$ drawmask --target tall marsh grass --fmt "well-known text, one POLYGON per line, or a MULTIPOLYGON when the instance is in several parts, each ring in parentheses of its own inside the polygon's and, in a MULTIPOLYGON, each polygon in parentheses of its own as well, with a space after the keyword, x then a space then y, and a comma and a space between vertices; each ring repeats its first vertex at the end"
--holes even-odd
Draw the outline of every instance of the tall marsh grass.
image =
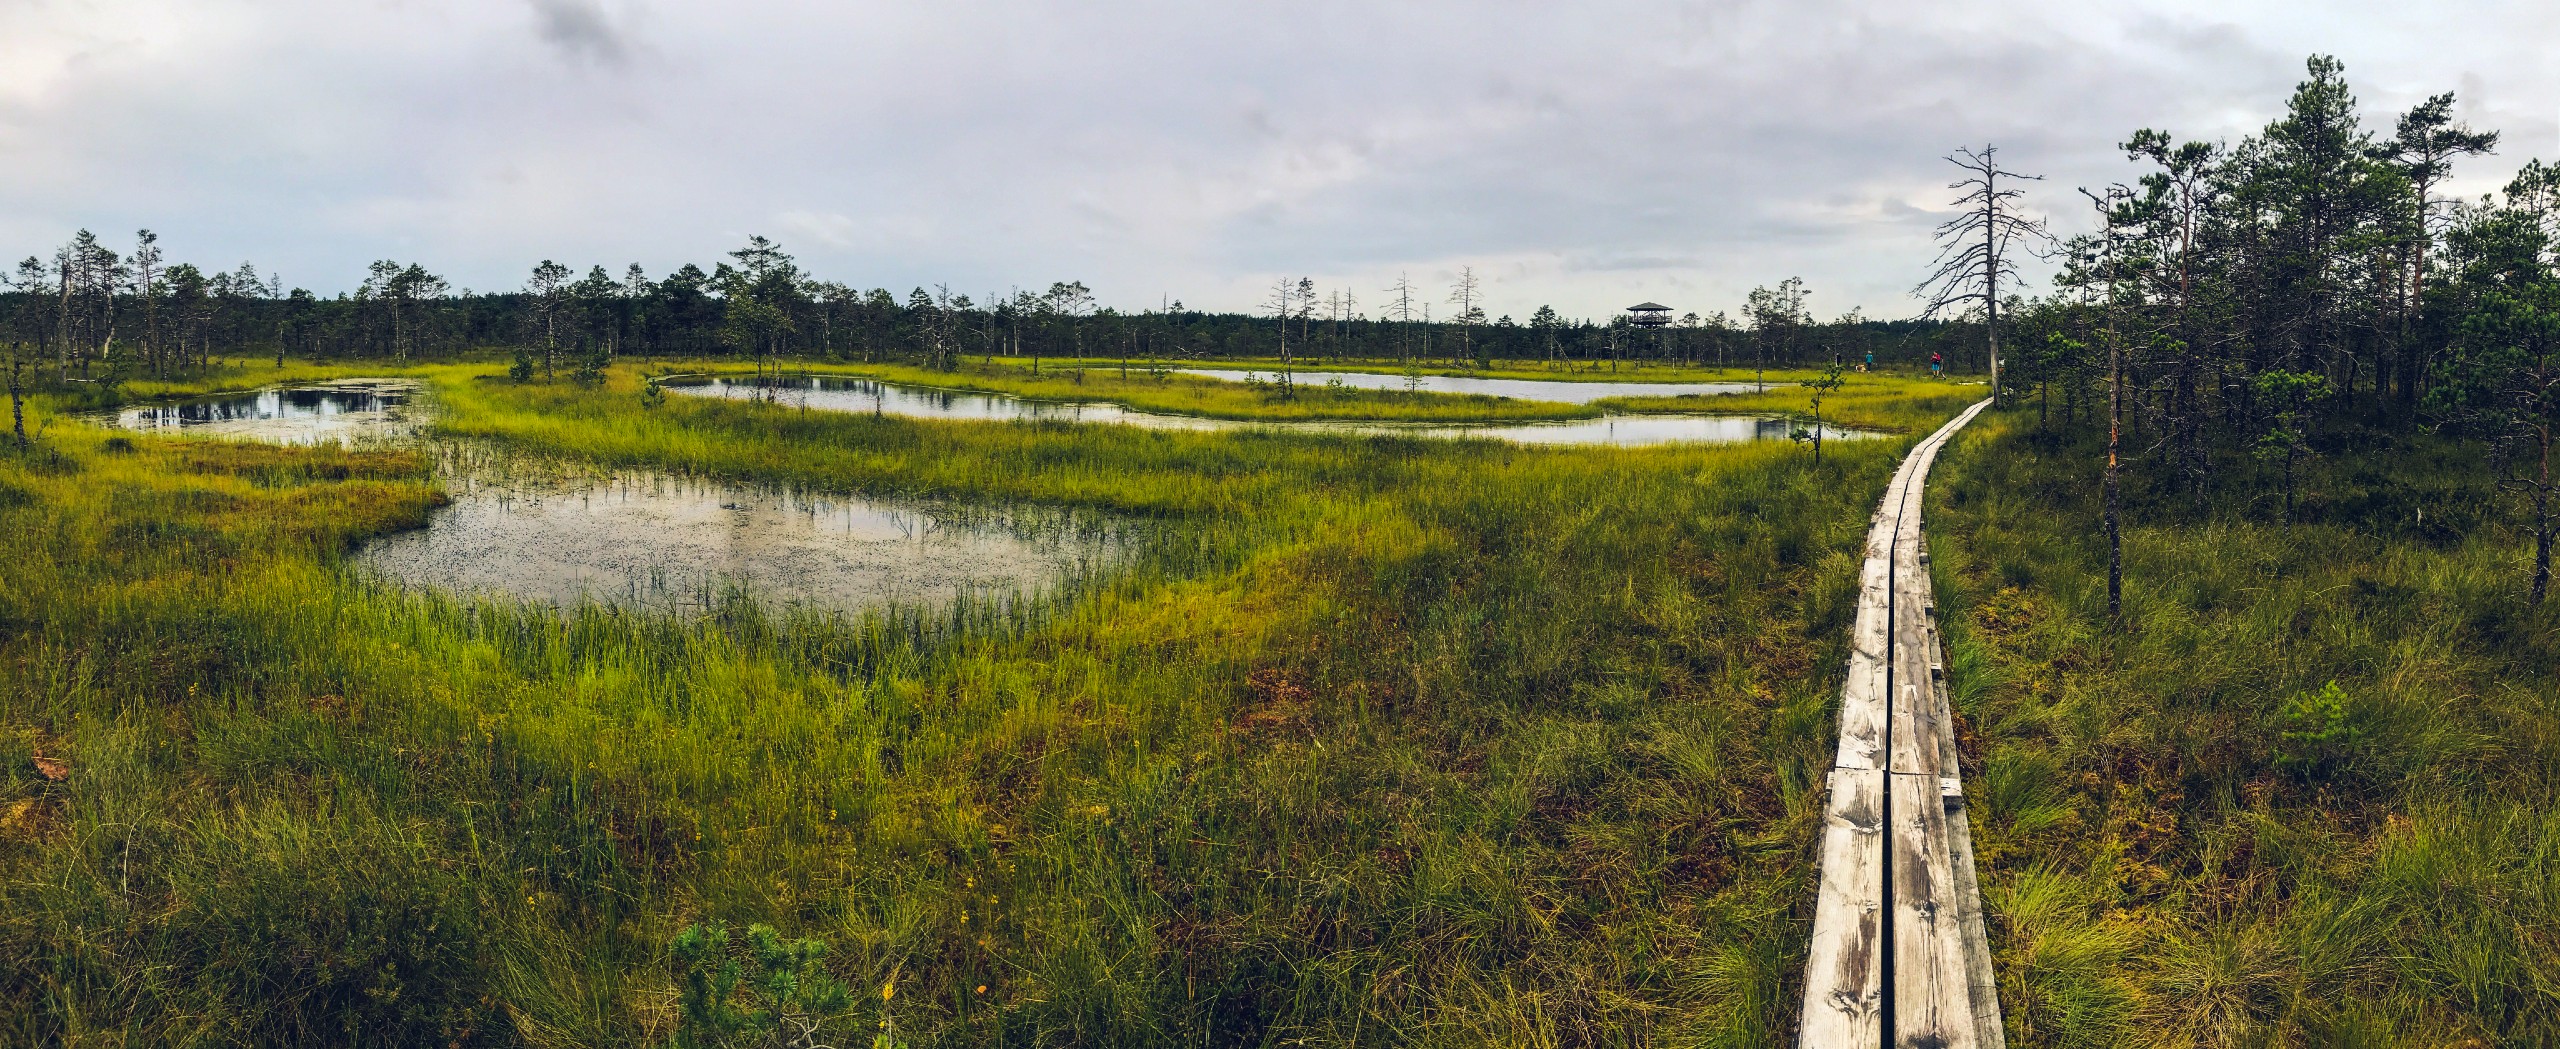
POLYGON ((2235 452, 2204 502, 2138 481, 2128 490, 2123 626, 2105 623, 2103 559, 2093 479, 2104 451, 2096 439, 2044 430, 2022 412, 1986 418, 1940 461, 1931 531, 1956 691, 1977 761, 1975 826, 2012 1044, 2028 1046, 2522 1046, 2560 1043, 2560 650, 2553 611, 2524 600, 2529 537, 2518 534, 2478 452, 2446 442, 2353 435, 2315 465, 2297 522, 2281 521, 2282 498, 2235 452))

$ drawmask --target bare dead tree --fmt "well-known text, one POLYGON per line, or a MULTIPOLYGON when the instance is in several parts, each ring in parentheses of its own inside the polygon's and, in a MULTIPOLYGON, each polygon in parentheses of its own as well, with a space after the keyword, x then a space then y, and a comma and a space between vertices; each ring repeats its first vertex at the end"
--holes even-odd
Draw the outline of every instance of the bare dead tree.
POLYGON ((1345 324, 1351 319, 1354 298, 1347 288, 1336 291, 1329 296, 1329 330, 1333 357, 1338 362, 1344 357, 1345 324))
POLYGON ((1480 281, 1469 266, 1463 267, 1447 301, 1462 307, 1457 319, 1462 336, 1461 355, 1470 358, 1475 354, 1472 348, 1472 328, 1482 319, 1480 281))
POLYGON ((1931 274, 1914 288, 1914 294, 1928 298, 1924 319, 1979 303, 1984 317, 1992 392, 1996 405, 1999 394, 1999 304, 2003 280, 2020 281, 2011 254, 2018 241, 2044 247, 2054 240, 2042 219, 2025 216, 2018 208, 2023 192, 2002 183, 2041 180, 2041 176, 2023 175, 2000 167, 1996 160, 1997 147, 1987 146, 1978 151, 1964 147, 1944 158, 1967 173, 1948 187, 1963 191, 1953 203, 1964 211, 1938 227, 1934 237, 1942 247, 1931 274))
POLYGON ((1410 326, 1415 318, 1413 305, 1415 288, 1404 273, 1400 273, 1397 282, 1385 291, 1394 296, 1385 307, 1385 316, 1401 325, 1395 329, 1400 356, 1409 369, 1412 363, 1410 326))
POLYGON ((1264 308, 1273 311, 1279 335, 1279 360, 1278 385, 1282 398, 1288 399, 1294 396, 1292 381, 1292 360, 1289 342, 1289 324, 1294 319, 1299 287, 1297 283, 1284 277, 1275 281, 1270 298, 1263 304, 1264 308))

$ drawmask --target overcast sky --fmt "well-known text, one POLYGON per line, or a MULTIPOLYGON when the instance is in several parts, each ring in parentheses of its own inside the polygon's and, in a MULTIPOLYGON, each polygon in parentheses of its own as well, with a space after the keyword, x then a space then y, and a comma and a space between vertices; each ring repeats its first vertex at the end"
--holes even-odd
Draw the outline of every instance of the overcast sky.
POLYGON ((1570 315, 1601 316, 1643 298, 1703 312, 1734 309, 1751 286, 1804 276, 1818 314, 1909 315, 1956 145, 1996 143, 2016 168, 2050 176, 2033 198, 2069 230, 2086 226, 2071 188, 2131 177, 2112 147, 2144 125, 2202 138, 2239 138, 2273 117, 2313 51, 2338 55, 2374 124, 2430 93, 2458 91, 2465 120, 2506 133, 2501 155, 2471 163, 2463 190, 2491 189, 2528 156, 2560 157, 2560 2, 1886 2, 1281 4, 470 0, 0 2, 0 254, 45 253, 82 226, 124 249, 138 226, 157 230, 172 258, 227 268, 245 259, 324 294, 350 289, 373 258, 421 262, 463 287, 514 288, 538 259, 663 271, 768 234, 824 278, 900 290, 941 281, 971 294, 1080 278, 1108 305, 1250 308, 1275 277, 1306 275, 1374 304, 1400 271, 1441 293, 1462 264, 1477 268, 1497 316, 1551 303, 1570 315))

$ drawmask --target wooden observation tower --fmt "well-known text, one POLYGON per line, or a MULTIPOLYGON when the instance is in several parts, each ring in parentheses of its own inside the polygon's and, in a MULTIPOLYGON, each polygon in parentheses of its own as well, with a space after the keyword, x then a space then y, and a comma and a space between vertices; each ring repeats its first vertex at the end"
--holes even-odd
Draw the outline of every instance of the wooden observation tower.
POLYGON ((1656 358, 1666 361, 1669 356, 1668 331, 1672 323, 1670 307, 1648 301, 1627 308, 1630 325, 1640 331, 1653 333, 1656 341, 1656 358))

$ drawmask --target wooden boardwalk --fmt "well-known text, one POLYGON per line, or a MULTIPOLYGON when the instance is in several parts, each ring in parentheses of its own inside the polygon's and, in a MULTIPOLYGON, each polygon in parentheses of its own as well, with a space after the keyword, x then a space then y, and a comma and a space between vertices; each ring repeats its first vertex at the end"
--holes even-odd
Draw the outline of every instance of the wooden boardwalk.
POLYGON ((1928 469, 1947 440, 1989 405, 1978 402, 1914 447, 1893 478, 1874 517, 1862 568, 1861 589, 1841 707, 1838 749, 1829 779, 1815 925, 1807 965, 1799 1044, 1806 1049, 2006 1049, 1986 940, 1922 529, 1922 493, 1928 469))

